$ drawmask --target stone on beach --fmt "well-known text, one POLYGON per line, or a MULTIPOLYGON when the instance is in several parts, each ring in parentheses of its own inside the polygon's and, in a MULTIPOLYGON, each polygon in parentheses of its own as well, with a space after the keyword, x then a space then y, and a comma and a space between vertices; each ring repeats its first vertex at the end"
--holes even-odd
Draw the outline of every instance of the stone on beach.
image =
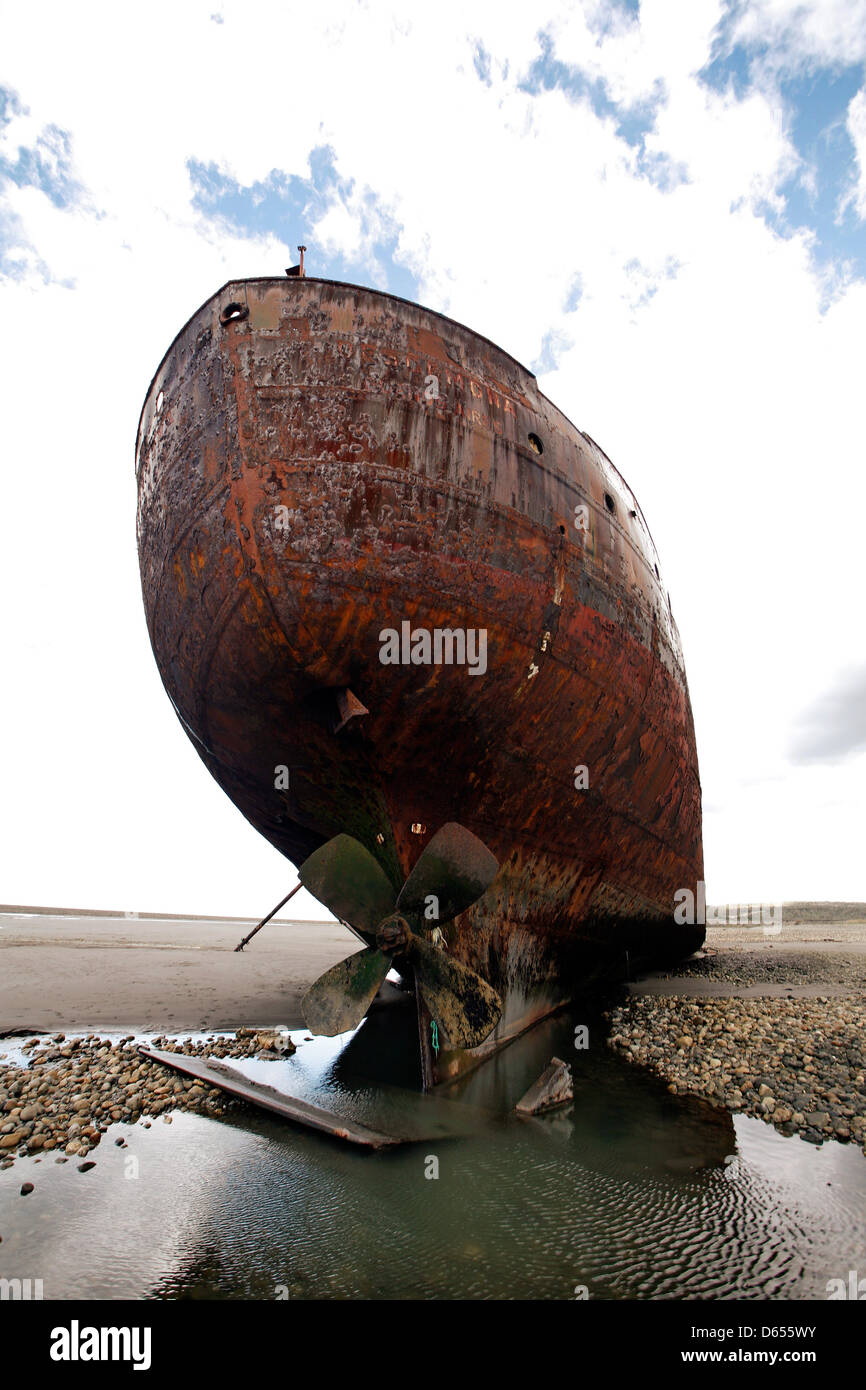
POLYGON ((698 998, 674 995, 636 995, 610 1012, 611 1030, 607 1043, 631 1062, 648 1068, 666 1081, 671 1094, 688 1095, 763 1119, 785 1134, 799 1133, 807 1142, 821 1144, 825 1139, 854 1140, 866 1150, 866 1001, 860 993, 844 996, 825 996, 791 999, 779 996, 751 998, 720 997, 698 998), (684 1038, 694 1039, 692 1046, 684 1047, 684 1038))
MULTIPOLYGON (((116 1041, 93 1035, 71 1039, 61 1051, 55 1044, 67 1041, 63 1034, 30 1039, 22 1050, 27 1054, 27 1066, 0 1062, 0 1152, 5 1167, 17 1158, 61 1148, 57 1163, 71 1157, 85 1159, 112 1124, 141 1122, 149 1126, 150 1118, 161 1114, 165 1123, 171 1123, 171 1111, 186 1111, 216 1118, 238 1109, 244 1103, 196 1080, 167 1073, 166 1068, 141 1056, 134 1035, 116 1041)), ((240 1029, 234 1036, 214 1035, 198 1041, 158 1039, 163 1050, 190 1056, 239 1057, 268 1055, 275 1060, 284 1058, 296 1050, 288 1035, 271 1029, 240 1029)), ((89 1171, 94 1162, 79 1165, 81 1171, 89 1171)), ((124 1138, 114 1141, 124 1148, 124 1138)))

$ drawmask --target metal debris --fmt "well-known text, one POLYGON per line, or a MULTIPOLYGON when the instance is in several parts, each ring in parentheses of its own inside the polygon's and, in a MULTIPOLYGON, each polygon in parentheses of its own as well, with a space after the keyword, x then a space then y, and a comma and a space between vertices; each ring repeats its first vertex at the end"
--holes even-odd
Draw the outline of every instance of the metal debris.
POLYGON ((538 1079, 526 1092, 515 1107, 517 1113, 523 1115, 534 1115, 566 1103, 573 1099, 573 1079, 570 1065, 554 1056, 548 1066, 538 1079))

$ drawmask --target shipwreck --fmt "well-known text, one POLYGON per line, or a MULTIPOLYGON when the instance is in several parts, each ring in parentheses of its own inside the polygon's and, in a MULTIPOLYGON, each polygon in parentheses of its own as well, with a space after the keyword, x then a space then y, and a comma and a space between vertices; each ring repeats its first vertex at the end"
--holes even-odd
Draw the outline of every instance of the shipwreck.
POLYGON ((674 922, 674 895, 702 881, 701 800, 693 721, 680 642, 649 526, 632 491, 600 446, 544 397, 532 373, 494 343, 441 314, 375 289, 309 277, 297 266, 287 277, 232 280, 200 307, 170 345, 148 389, 137 433, 138 538, 144 607, 153 650, 169 699, 207 768, 253 826, 297 866, 303 882, 360 937, 363 948, 314 984, 303 1006, 312 1030, 334 1034, 358 1025, 390 969, 414 995, 425 1087, 449 1081, 595 982, 622 976, 642 963, 673 960, 698 949, 704 930, 674 922))

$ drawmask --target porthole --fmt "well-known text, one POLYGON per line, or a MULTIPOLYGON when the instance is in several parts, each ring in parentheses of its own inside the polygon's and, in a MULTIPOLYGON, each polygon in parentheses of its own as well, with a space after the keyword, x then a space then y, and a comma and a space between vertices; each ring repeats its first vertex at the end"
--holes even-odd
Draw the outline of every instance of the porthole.
POLYGON ((220 321, 224 326, 231 322, 238 322, 247 318, 249 312, 248 307, 237 302, 232 302, 223 307, 220 313, 220 321))
POLYGON ((534 433, 530 432, 528 435, 528 441, 531 449, 538 455, 542 455, 544 451, 544 447, 540 438, 534 433))
POLYGON ((616 515, 616 506, 613 497, 608 492, 604 492, 604 502, 607 509, 612 515, 616 515))

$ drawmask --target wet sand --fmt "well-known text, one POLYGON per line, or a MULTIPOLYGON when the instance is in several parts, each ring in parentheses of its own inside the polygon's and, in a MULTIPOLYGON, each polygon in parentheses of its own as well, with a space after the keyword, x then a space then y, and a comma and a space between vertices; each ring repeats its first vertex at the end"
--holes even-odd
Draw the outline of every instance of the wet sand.
MULTIPOLYGON (((242 1026, 304 1026, 299 1003, 309 985, 329 967, 361 947, 357 938, 336 922, 276 921, 269 923, 240 954, 233 949, 255 923, 242 920, 70 915, 8 915, 0 912, 0 1033, 19 1028, 33 1034, 104 1029, 137 1031, 232 1030, 242 1026)), ((707 938, 708 951, 670 972, 653 972, 628 986, 633 994, 702 997, 842 996, 866 986, 866 924, 786 924, 778 936, 764 937, 761 929, 709 928, 707 938)))
POLYGON ((242 1026, 304 1027, 299 1003, 308 986, 324 971, 362 946, 356 937, 336 922, 270 922, 240 954, 233 950, 254 922, 58 915, 25 917, 0 914, 0 1034, 18 1028, 34 1034, 58 1031, 126 1030, 134 1032, 235 1029, 242 1026))
POLYGON ((866 991, 866 923, 831 923, 785 924, 777 935, 765 936, 760 928, 709 927, 704 950, 670 971, 649 972, 627 986, 631 995, 681 996, 695 998, 797 998, 842 997, 866 991))

